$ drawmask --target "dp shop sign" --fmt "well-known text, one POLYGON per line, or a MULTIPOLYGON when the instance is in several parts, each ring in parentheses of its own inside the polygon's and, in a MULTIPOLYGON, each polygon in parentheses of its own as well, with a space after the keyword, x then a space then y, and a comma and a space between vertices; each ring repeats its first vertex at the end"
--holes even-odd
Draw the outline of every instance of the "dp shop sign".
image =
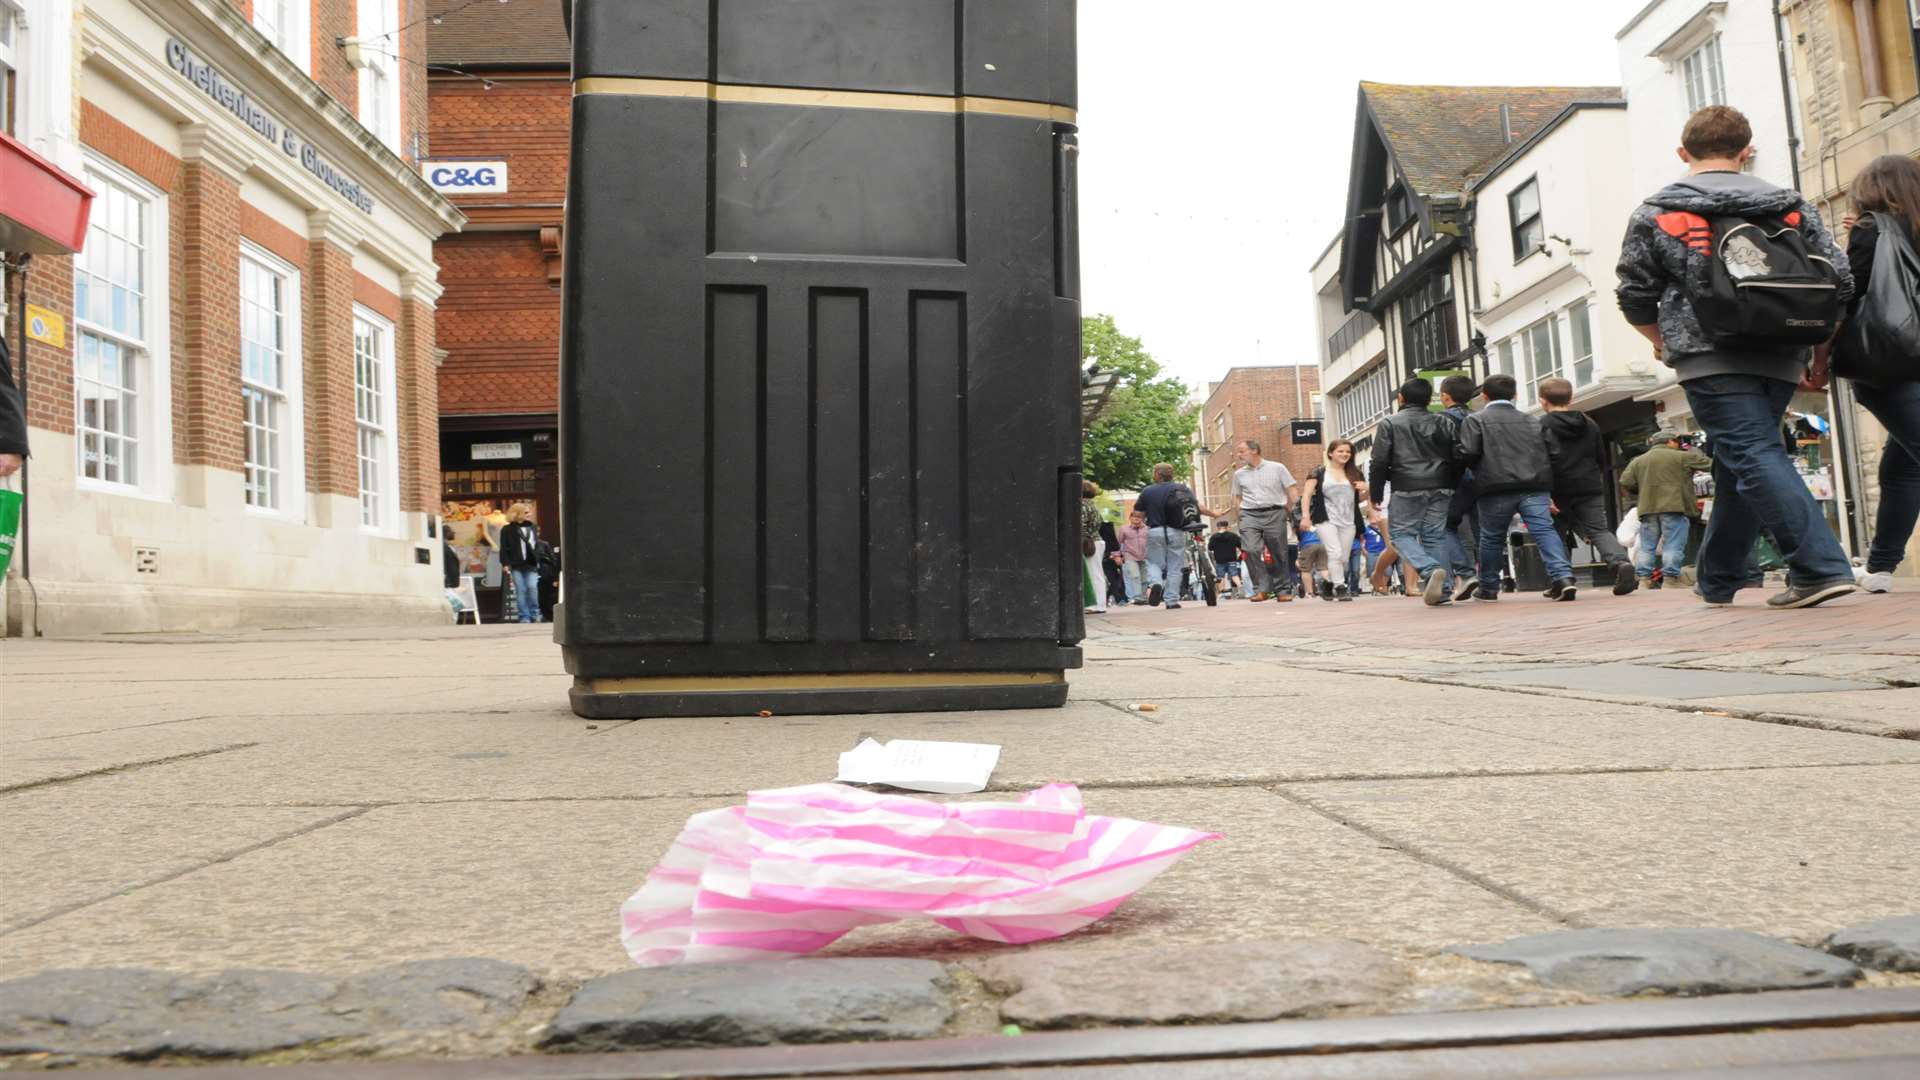
POLYGON ((233 114, 268 143, 279 146, 284 153, 300 162, 301 166, 363 212, 371 214, 375 204, 358 182, 336 168, 321 156, 313 145, 279 123, 248 95, 176 39, 169 39, 165 49, 169 65, 223 109, 233 114))

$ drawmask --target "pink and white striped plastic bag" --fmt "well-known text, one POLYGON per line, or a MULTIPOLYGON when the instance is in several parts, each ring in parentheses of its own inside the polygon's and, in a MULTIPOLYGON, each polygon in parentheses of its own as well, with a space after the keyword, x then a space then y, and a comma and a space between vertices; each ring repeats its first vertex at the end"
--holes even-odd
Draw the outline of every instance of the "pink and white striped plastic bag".
POLYGON ((1050 784, 1014 802, 942 803, 830 784, 749 793, 747 804, 695 814, 639 890, 622 905, 622 942, 639 966, 781 958, 822 949, 856 927, 912 918, 927 918, 962 934, 1015 945, 1065 935, 1109 914, 1196 845, 1219 834, 1085 814, 1077 787, 1050 784))

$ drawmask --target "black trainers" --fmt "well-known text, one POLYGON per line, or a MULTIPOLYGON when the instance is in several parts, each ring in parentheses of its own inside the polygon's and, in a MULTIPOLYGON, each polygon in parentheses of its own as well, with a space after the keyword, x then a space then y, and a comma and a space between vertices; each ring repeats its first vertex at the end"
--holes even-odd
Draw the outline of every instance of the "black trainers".
POLYGON ((1454 601, 1464 601, 1470 598, 1477 589, 1478 583, 1476 578, 1456 575, 1457 583, 1453 595, 1454 601))
POLYGON ((1617 565, 1615 569, 1615 580, 1612 591, 1615 596, 1622 596, 1630 594, 1638 589, 1638 578, 1632 564, 1623 562, 1617 565))
POLYGON ((1794 609, 1811 607, 1856 592, 1859 587, 1850 579, 1841 579, 1813 585, 1791 585, 1768 599, 1767 606, 1777 609, 1794 609))
POLYGON ((1548 599, 1562 602, 1575 600, 1577 592, 1577 581, 1570 577, 1554 581, 1545 594, 1548 599))
POLYGON ((1335 600, 1343 602, 1349 602, 1354 598, 1348 585, 1343 582, 1335 585, 1334 590, 1334 596, 1335 600))
POLYGON ((1474 601, 1489 602, 1496 602, 1501 598, 1497 589, 1484 586, 1476 587, 1473 597, 1474 601))
POLYGON ((1164 598, 1164 586, 1158 584, 1150 586, 1147 603, 1151 606, 1160 606, 1164 598))

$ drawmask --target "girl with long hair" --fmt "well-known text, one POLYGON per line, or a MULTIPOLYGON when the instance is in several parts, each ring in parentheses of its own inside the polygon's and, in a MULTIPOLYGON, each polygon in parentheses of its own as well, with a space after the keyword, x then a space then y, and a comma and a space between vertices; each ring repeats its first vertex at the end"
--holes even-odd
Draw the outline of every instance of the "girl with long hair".
POLYGON ((1352 593, 1345 579, 1345 567, 1355 539, 1363 531, 1370 506, 1365 479, 1354 461, 1354 445, 1350 440, 1337 439, 1327 448, 1326 463, 1315 468, 1308 476, 1301 493, 1301 532, 1316 531, 1328 554, 1330 565, 1338 565, 1340 571, 1323 591, 1323 599, 1352 600, 1352 593))
MULTIPOLYGON (((1855 571, 1858 583, 1869 592, 1887 592, 1920 517, 1920 357, 1908 357, 1903 377, 1888 378, 1882 367, 1867 368, 1862 357, 1853 354, 1851 336, 1843 330, 1831 358, 1831 372, 1849 379, 1856 398, 1890 433, 1879 463, 1880 503, 1867 565, 1855 571)), ((1856 214, 1842 220, 1850 228, 1847 253, 1856 288, 1847 319, 1859 318, 1863 303, 1870 303, 1869 290, 1878 249, 1886 229, 1896 229, 1909 247, 1920 246, 1920 163, 1904 155, 1894 154, 1874 158, 1855 178, 1850 189, 1856 214)), ((1828 379, 1828 358, 1819 354, 1805 384, 1809 389, 1824 389, 1828 379)), ((1909 304, 1920 309, 1920 297, 1908 297, 1909 304)))

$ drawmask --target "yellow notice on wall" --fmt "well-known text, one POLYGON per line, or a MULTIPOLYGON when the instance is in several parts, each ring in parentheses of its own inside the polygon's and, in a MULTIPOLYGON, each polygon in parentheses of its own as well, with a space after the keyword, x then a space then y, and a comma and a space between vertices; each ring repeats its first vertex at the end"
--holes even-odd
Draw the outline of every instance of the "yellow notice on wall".
POLYGON ((53 311, 30 304, 25 309, 27 335, 29 339, 57 347, 65 347, 65 323, 63 318, 53 311))

